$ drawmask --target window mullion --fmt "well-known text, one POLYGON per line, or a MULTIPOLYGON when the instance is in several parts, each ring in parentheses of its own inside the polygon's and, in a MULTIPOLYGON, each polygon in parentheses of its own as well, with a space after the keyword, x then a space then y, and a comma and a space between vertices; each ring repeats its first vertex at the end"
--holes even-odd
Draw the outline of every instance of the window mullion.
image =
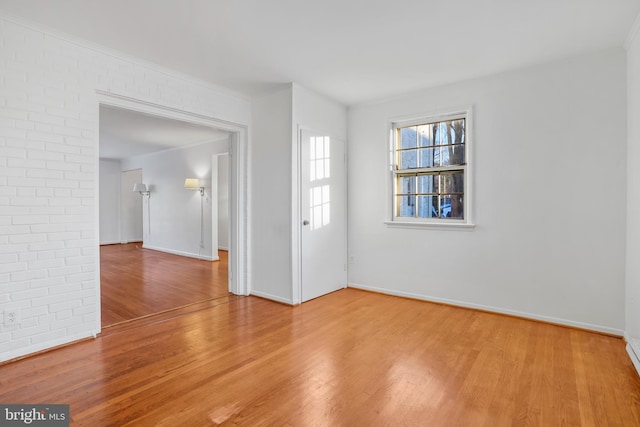
POLYGON ((468 181, 467 167, 468 155, 468 113, 457 113, 453 115, 445 115, 433 116, 432 119, 416 120, 393 125, 393 155, 394 162, 392 166, 394 219, 424 222, 430 220, 449 222, 454 219, 467 221, 468 181), (421 145, 421 136, 425 136, 425 146, 421 145), (418 189, 420 182, 424 182, 424 188, 418 189), (432 216, 436 207, 437 211, 436 216, 432 216), (420 178, 425 176, 432 176, 433 178, 420 178), (450 163, 463 161, 458 164, 450 164, 450 163), (419 203, 424 198, 423 206, 419 203), (412 216, 408 215, 412 208, 412 216), (434 204, 433 197, 437 198, 434 204))

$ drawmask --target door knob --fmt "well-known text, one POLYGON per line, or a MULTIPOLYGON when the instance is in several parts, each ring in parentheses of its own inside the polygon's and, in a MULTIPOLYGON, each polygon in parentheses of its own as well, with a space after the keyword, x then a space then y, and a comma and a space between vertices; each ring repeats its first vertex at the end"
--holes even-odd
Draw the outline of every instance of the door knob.
POLYGON ((309 225, 310 224, 309 220, 303 220, 302 225, 305 226, 309 225))

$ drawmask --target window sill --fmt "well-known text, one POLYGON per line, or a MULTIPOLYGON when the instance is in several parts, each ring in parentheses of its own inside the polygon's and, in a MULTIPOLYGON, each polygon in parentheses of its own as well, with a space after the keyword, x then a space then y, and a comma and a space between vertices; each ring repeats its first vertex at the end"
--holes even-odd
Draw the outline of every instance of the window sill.
POLYGON ((475 229, 475 224, 470 223, 438 222, 432 222, 388 221, 383 222, 389 227, 394 228, 402 228, 425 229, 452 230, 464 230, 469 231, 475 229))

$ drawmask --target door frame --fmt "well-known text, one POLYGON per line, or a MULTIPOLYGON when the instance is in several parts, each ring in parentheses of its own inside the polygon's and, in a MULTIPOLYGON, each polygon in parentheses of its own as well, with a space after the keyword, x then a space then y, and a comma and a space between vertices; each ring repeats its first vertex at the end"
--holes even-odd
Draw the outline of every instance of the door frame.
MULTIPOLYGON (((98 90, 96 93, 98 101, 96 108, 105 105, 125 109, 161 117, 205 126, 230 132, 229 161, 230 176, 229 189, 230 202, 229 207, 230 228, 229 245, 229 291, 238 295, 250 295, 250 287, 247 271, 248 261, 248 220, 247 215, 248 189, 248 130, 247 126, 208 116, 108 92, 98 90)), ((99 154, 95 154, 96 176, 99 168, 99 154)), ((100 284, 99 259, 99 250, 97 261, 97 279, 100 284)), ((95 209, 95 216, 97 227, 99 227, 99 209, 95 209)), ((97 286, 97 298, 100 303, 100 286, 97 286)), ((99 132, 95 138, 99 147, 99 132)), ((96 238, 96 245, 99 246, 99 238, 96 238)), ((97 229, 95 235, 100 235, 97 229)))
MULTIPOLYGON (((347 160, 347 141, 341 138, 335 136, 330 132, 325 132, 316 130, 310 127, 303 126, 298 124, 295 129, 295 143, 292 148, 292 195, 291 216, 292 220, 291 225, 292 269, 291 273, 292 281, 292 304, 297 305, 302 303, 302 237, 301 228, 303 219, 301 202, 302 202, 301 194, 302 164, 302 132, 310 132, 325 135, 332 139, 341 140, 344 144, 344 155, 345 179, 344 186, 345 202, 344 215, 345 221, 347 220, 348 200, 348 187, 347 183, 348 179, 347 160)), ((348 237, 345 235, 344 243, 347 256, 344 261, 347 266, 348 252, 348 237)))

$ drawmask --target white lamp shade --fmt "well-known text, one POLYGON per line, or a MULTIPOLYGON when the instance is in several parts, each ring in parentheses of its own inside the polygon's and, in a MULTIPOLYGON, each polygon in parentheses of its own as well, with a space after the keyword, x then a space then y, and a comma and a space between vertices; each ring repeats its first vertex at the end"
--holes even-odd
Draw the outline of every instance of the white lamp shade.
POLYGON ((199 179, 195 178, 186 178, 185 181, 184 188, 188 189, 192 189, 195 190, 200 189, 199 179))
POLYGON ((136 183, 135 185, 134 183, 133 190, 135 192, 148 192, 146 184, 142 183, 136 183))

